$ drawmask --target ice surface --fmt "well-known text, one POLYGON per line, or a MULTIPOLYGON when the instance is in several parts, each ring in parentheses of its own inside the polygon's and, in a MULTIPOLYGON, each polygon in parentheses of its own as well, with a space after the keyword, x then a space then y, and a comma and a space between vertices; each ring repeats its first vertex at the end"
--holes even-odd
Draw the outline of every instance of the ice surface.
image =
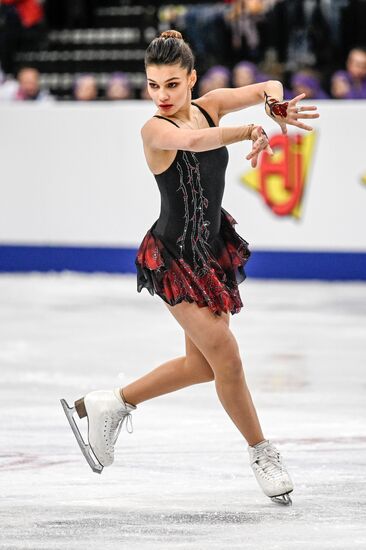
POLYGON ((117 444, 115 464, 98 475, 93 473, 80 453, 58 400, 63 396, 69 403, 93 389, 109 389, 132 381, 170 358, 184 354, 184 333, 159 298, 144 291, 138 295, 134 275, 33 274, 0 276, 0 548, 8 550, 115 550, 164 550, 299 549, 343 550, 366 549, 366 288, 365 283, 342 283, 247 280, 239 287, 245 308, 231 319, 231 327, 239 342, 247 380, 265 434, 281 451, 295 485, 292 508, 274 503, 262 493, 248 464, 247 444, 218 401, 213 382, 194 386, 141 403, 133 414, 134 433, 128 435, 124 426, 117 444))

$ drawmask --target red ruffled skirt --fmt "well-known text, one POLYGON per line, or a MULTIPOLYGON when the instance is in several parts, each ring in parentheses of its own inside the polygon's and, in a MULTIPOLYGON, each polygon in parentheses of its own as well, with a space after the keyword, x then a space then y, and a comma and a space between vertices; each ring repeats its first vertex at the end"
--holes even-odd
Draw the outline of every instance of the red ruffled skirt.
POLYGON ((222 311, 234 314, 239 312, 243 305, 239 293, 238 286, 246 277, 244 267, 251 254, 248 246, 248 242, 235 231, 234 226, 237 222, 227 211, 221 208, 221 219, 220 238, 215 247, 215 255, 210 256, 201 270, 194 271, 191 265, 182 257, 168 248, 161 238, 154 233, 154 224, 146 234, 138 250, 135 261, 137 272, 137 291, 141 292, 142 288, 146 288, 152 295, 157 294, 167 303, 173 306, 183 301, 196 302, 199 307, 208 307, 213 313, 220 315, 222 311))

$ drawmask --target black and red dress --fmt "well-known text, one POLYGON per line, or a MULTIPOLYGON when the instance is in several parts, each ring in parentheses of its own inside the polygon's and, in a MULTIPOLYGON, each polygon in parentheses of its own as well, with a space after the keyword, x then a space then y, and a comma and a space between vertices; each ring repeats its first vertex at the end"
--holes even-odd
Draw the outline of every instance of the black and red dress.
MULTIPOLYGON (((141 292, 142 288, 146 287, 150 293, 159 295, 164 301, 173 306, 183 301, 196 302, 200 307, 207 306, 213 313, 220 315, 221 311, 234 313, 238 313, 243 305, 237 286, 246 278, 244 267, 251 254, 247 242, 234 229, 235 220, 221 205, 225 184, 225 173, 228 161, 228 149, 224 146, 214 150, 195 152, 178 150, 175 159, 165 171, 155 176, 161 195, 161 209, 159 217, 145 235, 138 250, 135 262, 137 270, 137 291, 141 292)), ((206 118, 210 127, 215 126, 213 120, 203 108, 192 102, 197 106, 206 118)), ((178 127, 172 120, 155 114, 158 118, 163 118, 178 127)))

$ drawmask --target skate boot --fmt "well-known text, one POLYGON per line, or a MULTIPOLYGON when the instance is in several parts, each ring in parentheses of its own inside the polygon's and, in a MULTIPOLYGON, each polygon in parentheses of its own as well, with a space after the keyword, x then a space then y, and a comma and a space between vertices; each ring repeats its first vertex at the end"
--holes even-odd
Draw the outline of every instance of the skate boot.
POLYGON ((269 442, 268 439, 254 446, 248 446, 248 450, 250 459, 250 463, 258 482, 265 494, 270 497, 272 501, 282 504, 293 504, 289 493, 293 491, 293 483, 285 467, 282 462, 282 458, 279 452, 274 445, 269 442))
POLYGON ((68 420, 82 452, 88 463, 95 473, 101 473, 104 467, 112 464, 114 460, 114 447, 122 427, 126 418, 126 428, 129 433, 133 432, 131 413, 130 411, 135 410, 137 406, 127 403, 125 403, 121 396, 118 387, 112 391, 102 390, 89 392, 85 397, 75 401, 74 407, 69 407, 65 400, 61 398, 61 403, 68 420), (88 423, 88 445, 84 441, 73 416, 76 411, 78 414, 79 418, 87 417, 88 423), (131 430, 128 429, 128 421, 130 421, 131 430))

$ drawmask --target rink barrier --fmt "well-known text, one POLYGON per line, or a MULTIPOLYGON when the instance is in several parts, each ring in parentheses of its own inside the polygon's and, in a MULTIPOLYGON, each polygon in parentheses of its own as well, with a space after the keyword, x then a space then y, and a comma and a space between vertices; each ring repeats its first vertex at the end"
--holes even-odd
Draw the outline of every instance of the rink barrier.
MULTIPOLYGON (((71 271, 87 273, 136 273, 135 262, 137 248, 107 247, 90 247, 27 245, 4 245, 0 246, 0 272, 6 273, 25 272, 54 272, 71 271)), ((251 247, 252 254, 245 268, 248 278, 339 280, 366 280, 366 253, 362 252, 316 251, 281 251, 255 250, 251 247)))

